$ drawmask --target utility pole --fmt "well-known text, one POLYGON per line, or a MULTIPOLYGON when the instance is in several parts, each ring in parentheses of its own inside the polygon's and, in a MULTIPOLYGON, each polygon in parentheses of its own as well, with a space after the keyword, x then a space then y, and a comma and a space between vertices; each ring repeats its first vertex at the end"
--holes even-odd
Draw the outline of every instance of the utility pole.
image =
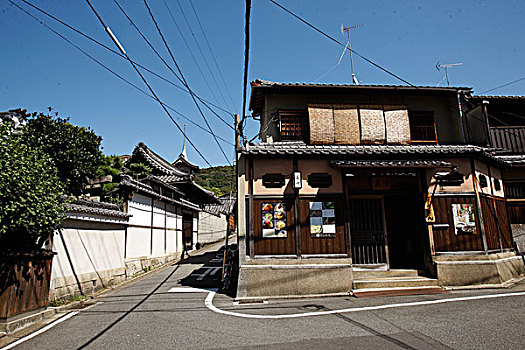
POLYGON ((355 29, 363 26, 363 24, 359 24, 353 26, 347 27, 343 27, 345 26, 341 25, 341 31, 342 33, 346 32, 347 33, 347 37, 348 43, 347 43, 349 50, 351 67, 352 81, 354 85, 359 85, 359 82, 354 72, 354 68, 352 55, 352 51, 350 37, 350 30, 355 29))

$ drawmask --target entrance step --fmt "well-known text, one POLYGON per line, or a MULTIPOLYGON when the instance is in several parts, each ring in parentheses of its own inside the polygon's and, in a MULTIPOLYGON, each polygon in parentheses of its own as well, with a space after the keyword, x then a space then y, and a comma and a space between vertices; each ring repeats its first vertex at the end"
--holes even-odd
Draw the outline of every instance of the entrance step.
POLYGON ((354 280, 367 280, 380 278, 403 277, 408 277, 406 278, 414 277, 418 277, 418 270, 405 269, 383 270, 359 269, 354 267, 353 272, 353 276, 354 280))
POLYGON ((381 288, 361 289, 353 291, 353 296, 358 298, 367 297, 375 297, 398 296, 420 295, 439 294, 444 294, 450 292, 438 287, 422 287, 418 288, 381 288))
POLYGON ((419 276, 403 276, 399 277, 388 277, 384 278, 364 279, 360 279, 358 280, 354 279, 353 284, 353 290, 367 289, 390 288, 410 288, 433 287, 438 287, 438 280, 419 276))

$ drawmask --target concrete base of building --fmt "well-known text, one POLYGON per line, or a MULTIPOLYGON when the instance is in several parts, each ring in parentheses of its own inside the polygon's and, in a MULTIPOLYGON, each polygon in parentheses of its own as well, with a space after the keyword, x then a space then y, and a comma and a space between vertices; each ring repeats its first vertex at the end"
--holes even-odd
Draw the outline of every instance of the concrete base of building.
POLYGON ((170 253, 165 255, 153 257, 145 257, 147 256, 129 258, 125 259, 125 269, 126 277, 129 278, 141 273, 146 272, 153 268, 167 263, 174 260, 178 260, 182 253, 177 252, 175 253, 170 253))
POLYGON ((440 286, 461 286, 498 285, 503 286, 507 282, 525 275, 525 266, 522 257, 512 252, 489 254, 456 255, 441 255, 432 257, 436 266, 438 280, 440 286))
POLYGON ((239 283, 237 295, 237 300, 252 299, 259 299, 281 297, 289 297, 347 295, 351 292, 352 279, 352 268, 350 259, 307 259, 303 260, 289 259, 256 260, 247 260, 246 264, 240 266, 239 277, 239 283))

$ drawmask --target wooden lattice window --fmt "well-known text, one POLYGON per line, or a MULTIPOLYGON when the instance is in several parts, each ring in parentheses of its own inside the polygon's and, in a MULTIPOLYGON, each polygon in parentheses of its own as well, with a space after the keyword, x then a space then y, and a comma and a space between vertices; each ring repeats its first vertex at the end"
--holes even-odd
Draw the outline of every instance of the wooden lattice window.
POLYGON ((414 142, 437 143, 437 139, 436 130, 434 119, 434 115, 432 111, 410 111, 409 114, 410 131, 411 137, 411 141, 414 142))
POLYGON ((279 111, 281 141, 300 140, 306 140, 308 137, 308 118, 307 111, 279 111))

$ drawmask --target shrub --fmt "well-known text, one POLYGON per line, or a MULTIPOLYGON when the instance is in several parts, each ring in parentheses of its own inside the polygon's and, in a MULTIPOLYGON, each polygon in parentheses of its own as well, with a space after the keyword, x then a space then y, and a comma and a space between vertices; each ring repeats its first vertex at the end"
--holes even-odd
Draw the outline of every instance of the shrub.
POLYGON ((32 148, 25 143, 22 135, 11 133, 9 127, 5 125, 0 125, 0 251, 4 253, 8 251, 21 252, 32 252, 40 250, 45 240, 49 238, 62 220, 61 214, 65 211, 65 206, 61 200, 63 187, 58 177, 56 168, 48 155, 36 148, 32 148))

